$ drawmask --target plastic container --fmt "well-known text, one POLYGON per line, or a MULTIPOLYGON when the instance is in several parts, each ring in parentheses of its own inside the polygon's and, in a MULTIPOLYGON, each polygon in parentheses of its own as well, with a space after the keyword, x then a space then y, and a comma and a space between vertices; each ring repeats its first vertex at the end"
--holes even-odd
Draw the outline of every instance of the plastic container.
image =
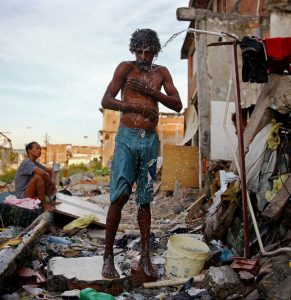
POLYGON ((200 274, 203 269, 205 262, 209 256, 210 250, 206 243, 194 238, 189 235, 183 234, 177 234, 170 237, 167 244, 166 258, 166 262, 165 266, 166 272, 167 277, 174 278, 178 277, 183 278, 187 278, 195 276, 200 274))
POLYGON ((92 288, 87 288, 80 291, 80 300, 115 300, 115 297, 109 294, 101 292, 99 292, 92 288))

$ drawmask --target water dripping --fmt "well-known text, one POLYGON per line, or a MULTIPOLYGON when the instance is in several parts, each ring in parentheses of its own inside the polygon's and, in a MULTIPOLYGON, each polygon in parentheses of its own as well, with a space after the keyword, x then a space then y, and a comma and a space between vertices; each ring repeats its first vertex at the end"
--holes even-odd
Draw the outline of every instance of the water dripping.
MULTIPOLYGON (((160 52, 162 52, 164 48, 178 36, 184 32, 185 32, 189 29, 184 29, 186 30, 183 30, 179 32, 175 33, 165 42, 161 48, 160 52)), ((154 59, 154 63, 156 61, 157 57, 155 57, 154 59)))

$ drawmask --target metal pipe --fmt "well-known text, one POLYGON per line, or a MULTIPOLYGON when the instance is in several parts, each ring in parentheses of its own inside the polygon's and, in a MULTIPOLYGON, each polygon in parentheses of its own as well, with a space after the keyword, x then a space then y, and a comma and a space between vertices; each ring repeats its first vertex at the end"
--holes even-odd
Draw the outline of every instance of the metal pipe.
POLYGON ((186 31, 196 33, 198 33, 208 34, 213 35, 220 36, 225 35, 225 34, 218 32, 209 31, 192 28, 190 28, 186 31))
POLYGON ((250 258, 249 239, 249 227, 247 207, 247 199, 246 184, 245 161, 244 146, 243 133, 243 129, 242 127, 243 123, 241 105, 240 85, 239 78, 238 68, 237 49, 237 42, 233 42, 233 49, 234 65, 235 71, 236 93, 236 97, 235 101, 236 105, 236 127, 238 139, 239 160, 242 196, 243 217, 244 239, 244 255, 246 258, 250 258))
POLYGON ((239 39, 238 36, 232 33, 230 34, 223 32, 218 32, 203 30, 198 29, 194 28, 188 28, 187 32, 197 33, 208 34, 217 36, 222 37, 222 36, 229 37, 233 38, 238 40, 239 39))

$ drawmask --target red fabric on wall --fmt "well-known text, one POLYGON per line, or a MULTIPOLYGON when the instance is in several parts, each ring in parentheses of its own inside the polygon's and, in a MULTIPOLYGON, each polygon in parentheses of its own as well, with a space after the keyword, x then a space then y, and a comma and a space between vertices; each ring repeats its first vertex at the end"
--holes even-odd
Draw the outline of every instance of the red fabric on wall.
POLYGON ((283 74, 286 69, 291 75, 291 37, 289 38, 290 37, 283 38, 279 37, 277 38, 268 38, 264 40, 266 50, 267 58, 267 62, 268 72, 271 73, 276 73, 283 74))

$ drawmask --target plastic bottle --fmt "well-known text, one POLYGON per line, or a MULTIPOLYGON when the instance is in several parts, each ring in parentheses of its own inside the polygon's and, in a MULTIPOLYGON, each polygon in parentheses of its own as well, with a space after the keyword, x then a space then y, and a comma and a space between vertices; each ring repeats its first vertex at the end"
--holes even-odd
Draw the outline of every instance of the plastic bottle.
POLYGON ((80 291, 80 300, 116 300, 114 299, 116 298, 109 294, 101 292, 99 292, 92 288, 87 288, 80 291))

